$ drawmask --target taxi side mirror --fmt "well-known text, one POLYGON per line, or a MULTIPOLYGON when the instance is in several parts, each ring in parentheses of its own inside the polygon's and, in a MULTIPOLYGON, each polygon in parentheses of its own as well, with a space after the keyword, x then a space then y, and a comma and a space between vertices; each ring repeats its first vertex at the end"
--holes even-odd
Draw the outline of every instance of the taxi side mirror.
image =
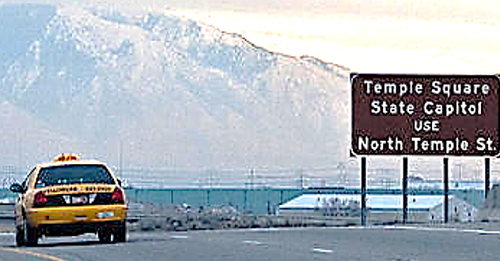
POLYGON ((15 193, 23 193, 24 191, 23 187, 19 184, 17 183, 15 183, 10 186, 10 190, 15 193))

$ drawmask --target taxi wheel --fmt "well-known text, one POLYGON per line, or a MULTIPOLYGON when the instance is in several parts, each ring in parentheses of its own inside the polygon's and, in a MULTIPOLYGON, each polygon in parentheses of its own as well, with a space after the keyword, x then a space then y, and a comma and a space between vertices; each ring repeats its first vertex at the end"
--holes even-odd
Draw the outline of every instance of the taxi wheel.
POLYGON ((20 247, 25 245, 25 241, 24 238, 25 238, 23 229, 19 226, 16 225, 16 244, 19 248, 20 247))
POLYGON ((116 242, 126 242, 126 224, 124 221, 123 223, 119 223, 121 224, 115 229, 116 237, 116 242))
POLYGON ((98 232, 98 237, 100 242, 103 243, 111 243, 113 239, 113 234, 112 234, 110 229, 108 228, 101 228, 98 232))
POLYGON ((38 240, 37 229, 32 227, 27 223, 26 218, 24 218, 23 223, 23 228, 22 228, 24 236, 24 241, 26 246, 35 246, 38 244, 38 240))

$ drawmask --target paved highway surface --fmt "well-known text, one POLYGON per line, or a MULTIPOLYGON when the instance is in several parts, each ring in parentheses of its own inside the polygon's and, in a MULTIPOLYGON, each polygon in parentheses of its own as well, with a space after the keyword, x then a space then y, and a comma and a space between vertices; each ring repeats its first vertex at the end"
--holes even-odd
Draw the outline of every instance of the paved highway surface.
POLYGON ((54 261, 103 260, 218 260, 275 260, 279 261, 306 260, 455 260, 496 260, 500 255, 500 233, 481 233, 477 231, 468 231, 378 228, 305 228, 303 229, 272 229, 176 232, 131 232, 127 243, 104 245, 98 243, 96 237, 89 235, 72 238, 56 238, 42 239, 40 247, 28 248, 18 248, 14 246, 14 236, 10 234, 0 234, 0 260, 50 260, 54 261))

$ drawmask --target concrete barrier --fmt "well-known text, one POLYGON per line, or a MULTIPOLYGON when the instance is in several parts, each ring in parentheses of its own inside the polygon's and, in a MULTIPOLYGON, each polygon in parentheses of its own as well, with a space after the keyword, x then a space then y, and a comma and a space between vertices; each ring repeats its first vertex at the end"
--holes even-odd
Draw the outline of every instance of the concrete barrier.
MULTIPOLYGON (((200 212, 193 210, 186 212, 173 211, 173 208, 168 207, 164 210, 138 203, 130 203, 128 213, 128 229, 132 231, 175 231, 198 230, 229 229, 263 228, 280 227, 311 227, 340 226, 359 225, 359 218, 349 217, 315 217, 293 216, 276 216, 243 214, 229 211, 229 213, 221 214, 220 209, 214 209, 218 211, 210 211, 200 212)), ((14 219, 14 204, 0 204, 0 219, 14 219)))

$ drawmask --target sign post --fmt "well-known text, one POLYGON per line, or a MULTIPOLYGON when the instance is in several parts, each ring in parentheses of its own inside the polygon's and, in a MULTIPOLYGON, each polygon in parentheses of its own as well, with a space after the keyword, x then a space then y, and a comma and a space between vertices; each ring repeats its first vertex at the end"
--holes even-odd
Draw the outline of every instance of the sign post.
POLYGON ((490 187, 490 160, 491 159, 487 158, 485 160, 485 189, 484 187, 485 193, 485 199, 487 198, 490 187))
POLYGON ((364 226, 366 225, 366 157, 362 157, 361 160, 361 225, 364 226))
MULTIPOLYGON (((408 207, 407 194, 408 156, 469 156, 494 157, 500 153, 500 141, 499 100, 500 82, 498 77, 493 75, 443 75, 351 74, 352 94, 352 154, 364 156, 403 156, 403 221, 406 221, 408 207)), ((485 196, 489 185, 489 158, 485 160, 486 167, 485 196)), ((444 180, 448 181, 448 159, 445 160, 444 180)), ((448 204, 447 186, 445 184, 445 204, 448 204)), ((363 181, 361 191, 366 191, 363 181)))
POLYGON ((449 168, 448 167, 449 163, 448 158, 444 158, 443 161, 443 188, 444 200, 443 207, 444 219, 444 223, 448 223, 449 211, 449 177, 448 172, 449 168))
POLYGON ((408 159, 407 157, 403 157, 403 177, 402 182, 403 206, 402 205, 403 211, 403 224, 406 224, 408 212, 408 197, 407 193, 408 179, 408 159))

